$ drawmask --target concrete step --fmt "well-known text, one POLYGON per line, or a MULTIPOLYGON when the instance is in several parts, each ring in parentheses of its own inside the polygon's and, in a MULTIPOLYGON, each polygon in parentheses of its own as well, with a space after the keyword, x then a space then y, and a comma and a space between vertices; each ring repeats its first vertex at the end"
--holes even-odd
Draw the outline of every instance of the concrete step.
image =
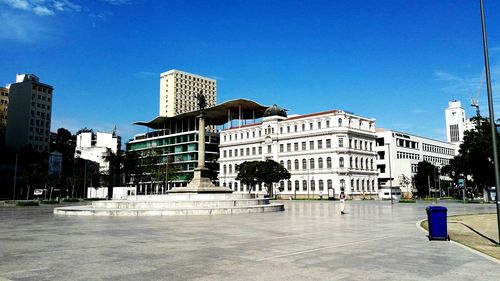
POLYGON ((122 200, 100 201, 94 201, 92 204, 93 207, 99 209, 145 209, 149 208, 154 209, 179 208, 205 208, 245 206, 252 206, 269 204, 269 199, 231 199, 217 200, 213 199, 211 200, 168 200, 163 201, 157 200, 148 201, 140 200, 122 200))
POLYGON ((249 206, 217 207, 207 208, 156 208, 134 209, 121 209, 95 208, 93 205, 89 206, 76 206, 56 208, 54 210, 54 214, 65 215, 96 216, 167 216, 190 215, 204 215, 227 214, 257 213, 266 212, 273 212, 284 211, 284 204, 274 203, 270 203, 272 204, 249 206))
POLYGON ((123 200, 134 201, 167 201, 196 200, 225 200, 248 199, 254 199, 254 195, 248 194, 216 193, 171 193, 169 194, 141 195, 128 196, 123 200))

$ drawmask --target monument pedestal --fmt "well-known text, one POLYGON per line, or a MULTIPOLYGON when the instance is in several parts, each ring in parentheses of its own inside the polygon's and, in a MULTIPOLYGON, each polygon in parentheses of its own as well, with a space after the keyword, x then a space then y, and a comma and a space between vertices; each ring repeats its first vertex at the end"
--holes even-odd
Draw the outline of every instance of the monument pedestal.
POLYGON ((195 168, 193 178, 186 187, 175 187, 167 193, 231 193, 233 192, 230 188, 226 187, 215 186, 208 177, 205 176, 209 169, 203 168, 195 168))

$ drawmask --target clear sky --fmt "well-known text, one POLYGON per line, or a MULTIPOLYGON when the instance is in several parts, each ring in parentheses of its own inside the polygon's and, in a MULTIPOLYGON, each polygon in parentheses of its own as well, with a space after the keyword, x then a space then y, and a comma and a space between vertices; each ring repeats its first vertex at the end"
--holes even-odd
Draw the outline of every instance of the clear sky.
MULTIPOLYGON (((153 1, 143 0, 106 0, 98 1, 62 0, 0 0, 0 85, 15 82, 15 73, 35 73, 44 82, 54 86, 52 131, 63 126, 74 133, 81 128, 86 127, 109 132, 116 125, 124 143, 135 134, 145 132, 147 128, 131 125, 136 121, 146 121, 158 116, 159 98, 159 74, 173 68, 217 79, 218 102, 239 98, 251 99, 265 105, 277 104, 288 109, 290 114, 302 114, 333 109, 344 109, 365 117, 376 118, 376 126, 445 140, 444 110, 451 99, 460 99, 469 117, 475 112, 469 106, 469 98, 478 96, 482 112, 487 114, 485 82, 481 79, 484 65, 482 46, 479 0, 358 0, 342 1, 204 0, 200 1, 178 0, 153 1)), ((491 68, 496 107, 500 109, 500 6, 499 1, 485 0, 491 68)), ((500 110, 496 110, 496 117, 500 119, 500 110)))

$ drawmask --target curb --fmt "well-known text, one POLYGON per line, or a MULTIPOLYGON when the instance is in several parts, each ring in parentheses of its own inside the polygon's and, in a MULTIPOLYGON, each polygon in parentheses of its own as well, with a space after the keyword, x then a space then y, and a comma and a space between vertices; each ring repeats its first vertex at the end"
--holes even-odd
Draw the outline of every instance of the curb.
MULTIPOLYGON (((457 242, 452 240, 448 241, 455 245, 459 246, 477 255, 487 259, 491 261, 500 265, 500 260, 483 253, 470 247, 457 242)), ((427 221, 427 219, 422 219, 416 223, 416 227, 422 231, 423 232, 427 232, 421 225, 421 224, 423 221, 427 221)))

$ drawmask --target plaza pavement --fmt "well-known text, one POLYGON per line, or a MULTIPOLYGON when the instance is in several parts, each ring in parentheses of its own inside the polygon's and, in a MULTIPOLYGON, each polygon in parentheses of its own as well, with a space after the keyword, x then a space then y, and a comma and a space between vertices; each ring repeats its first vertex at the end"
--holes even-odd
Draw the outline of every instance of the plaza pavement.
MULTIPOLYGON (((348 214, 341 216, 338 201, 285 201, 286 212, 233 215, 170 217, 102 217, 54 216, 51 207, 25 208, 0 207, 0 280, 447 280, 500 280, 500 264, 471 252, 450 242, 428 240, 425 233, 416 226, 417 221, 426 218, 425 203, 391 205, 388 201, 349 201, 346 209, 348 214)), ((495 212, 495 205, 443 203, 449 210, 448 215, 495 212)))

